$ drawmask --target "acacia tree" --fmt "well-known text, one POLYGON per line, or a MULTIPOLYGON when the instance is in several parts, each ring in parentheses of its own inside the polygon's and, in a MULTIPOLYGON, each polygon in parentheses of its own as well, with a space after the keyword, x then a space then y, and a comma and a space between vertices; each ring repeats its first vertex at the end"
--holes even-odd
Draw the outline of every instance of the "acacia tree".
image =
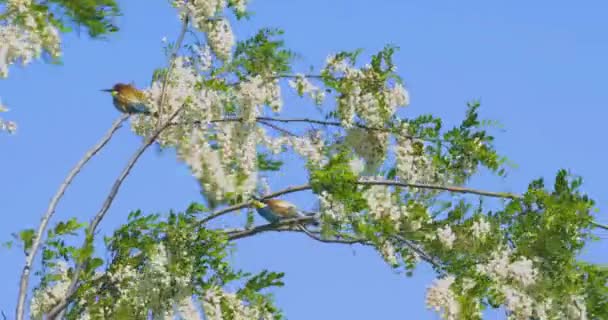
MULTIPOLYGON (((431 264, 438 278, 427 293, 427 304, 448 319, 480 319, 483 309, 503 307, 513 319, 603 319, 608 317, 607 269, 578 260, 576 255, 592 237, 591 230, 607 227, 592 221, 593 201, 578 190, 582 180, 561 169, 550 188, 540 179, 531 182, 525 194, 494 192, 466 187, 468 180, 484 167, 499 176, 506 176, 506 159, 496 152, 487 122, 478 118, 479 103, 469 102, 460 125, 445 129, 440 118, 430 115, 407 119, 400 110, 409 104, 409 96, 391 60, 397 48, 391 45, 361 62, 360 51, 331 53, 318 72, 300 73, 291 69, 295 54, 283 46, 281 30, 266 28, 244 41, 235 42, 227 16, 232 12, 238 21, 247 16, 246 0, 177 0, 171 2, 183 24, 174 43, 166 44, 169 66, 153 71, 151 87, 145 89, 151 107, 159 116, 120 116, 97 144, 77 164, 54 196, 37 230, 23 230, 18 234, 26 254, 15 318, 23 319, 28 304, 32 319, 145 319, 149 318, 218 319, 276 319, 284 317, 269 293, 270 288, 283 286, 283 273, 266 270, 255 275, 235 268, 227 261, 234 240, 272 231, 301 232, 315 241, 369 246, 377 250, 391 267, 410 276, 418 263, 431 264), (155 143, 175 151, 200 183, 204 203, 194 202, 182 211, 157 214, 130 212, 127 222, 105 238, 105 249, 93 246, 96 232, 125 179, 147 148, 155 143), (57 204, 77 173, 111 138, 128 117, 134 133, 145 138, 117 178, 99 211, 86 222, 74 218, 48 225, 57 204), (310 190, 318 203, 316 214, 255 226, 250 201, 252 195, 268 198, 310 190), (290 153, 301 157, 309 183, 271 191, 266 181, 277 178, 277 170, 287 170, 277 156, 290 153), (286 117, 281 90, 293 90, 319 112, 316 118, 286 117), (210 223, 232 212, 241 212, 245 221, 229 228, 212 228, 210 223), (30 271, 37 253, 41 253, 40 280, 28 299, 30 271), (504 199, 501 209, 490 210, 482 200, 488 197, 504 199), (83 231, 82 246, 66 244, 83 231), (461 195, 479 195, 479 202, 461 195), (185 37, 188 31, 205 37, 185 37)), ((0 46, 0 68, 6 77, 8 65, 19 60, 25 63, 44 52, 59 57, 59 32, 70 21, 86 26, 93 37, 118 30, 109 20, 120 11, 112 0, 34 2, 10 0, 6 3, 0 35, 5 40, 0 46), (57 10, 68 13, 64 21, 54 17, 57 10)))

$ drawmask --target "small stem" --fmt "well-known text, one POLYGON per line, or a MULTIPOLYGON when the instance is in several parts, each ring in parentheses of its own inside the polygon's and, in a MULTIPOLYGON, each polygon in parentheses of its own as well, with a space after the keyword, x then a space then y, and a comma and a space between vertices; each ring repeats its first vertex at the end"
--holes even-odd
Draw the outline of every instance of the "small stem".
POLYGON ((172 72, 175 66, 175 62, 179 49, 180 49, 186 33, 188 29, 188 25, 189 19, 188 15, 186 14, 183 21, 180 33, 170 56, 170 64, 167 72, 163 81, 160 98, 158 104, 158 110, 157 127, 160 127, 161 123, 162 110, 165 103, 166 91, 168 84, 169 79, 172 72))
POLYGON ((107 132, 97 144, 90 149, 69 173, 50 202, 46 212, 42 217, 37 233, 33 240, 31 248, 26 257, 26 261, 22 271, 18 296, 18 301, 16 309, 16 320, 23 320, 25 311, 25 302, 27 295, 30 274, 33 262, 42 241, 43 235, 47 227, 51 217, 52 217, 60 200, 69 186, 82 169, 88 162, 94 156, 110 141, 116 131, 120 128, 122 124, 130 115, 121 115, 112 125, 107 132))
MULTIPOLYGON (((89 238, 93 237, 99 224, 111 206, 122 184, 146 149, 153 143, 163 130, 168 127, 173 119, 178 115, 181 110, 181 108, 174 112, 166 123, 162 126, 154 131, 149 137, 145 139, 141 146, 137 149, 119 176, 115 181, 110 192, 106 198, 100 210, 93 218, 87 231, 87 235, 81 249, 85 247, 89 244, 89 238)), ((77 263, 75 270, 66 295, 48 314, 47 319, 54 319, 67 305, 70 302, 71 298, 76 292, 78 288, 78 281, 87 261, 81 263, 77 263)))

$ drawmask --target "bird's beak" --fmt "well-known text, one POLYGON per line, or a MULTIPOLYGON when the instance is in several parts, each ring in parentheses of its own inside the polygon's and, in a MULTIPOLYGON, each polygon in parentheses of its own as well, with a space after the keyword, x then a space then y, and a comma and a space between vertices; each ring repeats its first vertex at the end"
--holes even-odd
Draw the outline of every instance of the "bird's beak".
POLYGON ((113 89, 101 89, 101 91, 106 92, 113 92, 113 89))

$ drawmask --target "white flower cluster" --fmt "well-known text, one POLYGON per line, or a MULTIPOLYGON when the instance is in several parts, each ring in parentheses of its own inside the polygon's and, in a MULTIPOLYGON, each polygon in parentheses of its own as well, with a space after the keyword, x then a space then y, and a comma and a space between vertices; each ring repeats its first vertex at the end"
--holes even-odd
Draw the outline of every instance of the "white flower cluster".
POLYGON ((439 180, 438 173, 426 153, 417 154, 414 149, 414 144, 416 140, 409 137, 401 136, 397 136, 396 142, 393 146, 396 159, 397 176, 399 180, 415 183, 434 183, 439 180))
POLYGON ((395 251, 395 247, 388 241, 384 241, 380 247, 379 246, 379 251, 386 262, 392 266, 397 266, 398 264, 397 256, 395 251))
POLYGON ((341 77, 341 81, 348 84, 348 92, 343 92, 338 101, 338 110, 341 117, 341 121, 344 127, 348 128, 352 127, 356 116, 362 119, 371 127, 382 127, 385 120, 393 115, 398 107, 403 107, 409 104, 409 95, 405 89, 400 83, 396 83, 393 87, 384 86, 379 92, 370 92, 363 87, 364 83, 377 81, 377 75, 369 65, 367 65, 360 69, 350 66, 345 60, 331 54, 327 59, 324 71, 336 74, 341 77))
POLYGON ((344 142, 359 156, 365 160, 365 169, 362 174, 369 174, 374 173, 382 164, 385 160, 390 140, 389 139, 390 137, 388 133, 376 130, 374 131, 356 127, 349 128, 344 142))
POLYGON ((328 161, 327 157, 323 154, 323 150, 325 146, 325 141, 323 138, 323 133, 320 131, 313 131, 310 135, 302 137, 289 137, 289 144, 297 154, 301 155, 305 159, 319 167, 324 165, 328 161))
POLYGON ((288 82, 289 86, 297 90, 298 94, 302 95, 307 94, 312 98, 316 105, 321 105, 325 98, 325 92, 318 87, 314 85, 309 81, 307 77, 302 74, 296 74, 295 80, 289 80, 288 82))
MULTIPOLYGON (((229 143, 222 144, 226 147, 219 150, 212 148, 206 135, 201 130, 193 129, 191 137, 189 141, 178 146, 178 155, 191 169, 194 176, 198 178, 202 185, 203 189, 208 201, 213 201, 218 202, 225 198, 225 194, 232 194, 236 193, 246 195, 251 194, 255 189, 257 181, 255 140, 249 138, 253 135, 248 135, 245 143, 240 145, 232 145, 229 143), (239 173, 247 174, 247 179, 243 182, 239 182, 238 177, 239 173), (238 168, 230 167, 236 161, 240 162, 238 168), (230 158, 231 154, 235 154, 238 150, 239 157, 230 158), (230 146, 239 147, 241 149, 231 149, 230 146), (226 151, 225 155, 222 151, 226 151)), ((225 128, 221 130, 226 134, 225 128)), ((239 130, 231 130, 236 133, 239 130)))
POLYGON ((440 312, 442 319, 453 320, 459 319, 458 316, 460 312, 460 306, 457 301, 454 293, 449 287, 454 283, 455 279, 453 276, 449 275, 443 278, 435 280, 433 285, 427 290, 426 301, 427 308, 433 308, 436 312, 440 312))
POLYGON ((225 60, 229 60, 232 52, 232 48, 235 43, 235 37, 232 31, 230 24, 227 20, 222 18, 217 20, 208 21, 205 25, 205 29, 207 37, 207 41, 213 51, 220 59, 225 60))
POLYGON ((27 65, 35 59, 40 57, 43 51, 47 52, 53 57, 58 57, 62 54, 60 45, 61 41, 57 28, 48 22, 44 12, 32 9, 33 0, 8 0, 6 3, 6 12, 3 13, 3 23, 0 24, 0 77, 8 77, 8 67, 18 61, 21 61, 22 65, 27 65))
MULTIPOLYGON (((150 309, 158 309, 164 307, 158 304, 172 299, 189 291, 190 281, 190 272, 187 270, 180 270, 180 275, 169 271, 169 256, 163 244, 159 244, 154 250, 150 257, 150 261, 146 264, 144 268, 136 270, 129 265, 119 267, 107 273, 107 275, 114 285, 119 295, 116 301, 116 307, 128 306, 134 310, 145 312, 150 309)), ((187 258, 187 251, 180 255, 181 259, 187 258)))
MULTIPOLYGON (((10 133, 14 133, 16 131, 17 127, 16 123, 12 122, 13 121, 4 120, 0 117, 0 131, 6 131, 10 133)), ((4 106, 1 102, 1 99, 0 102, 0 112, 7 112, 9 109, 4 106)))
POLYGON ((483 241, 484 240, 486 235, 491 231, 491 227, 490 223, 483 218, 480 218, 474 222, 471 227, 471 230, 474 237, 483 241))
POLYGON ((393 224, 396 230, 399 230, 404 217, 408 217, 409 214, 407 206, 402 204, 398 204, 394 196, 388 187, 379 185, 375 185, 364 191, 363 196, 365 198, 370 209, 368 214, 374 219, 379 220, 385 218, 389 219, 393 224))
POLYGON ((525 257, 520 257, 513 262, 513 250, 507 247, 498 250, 493 253, 490 260, 484 264, 478 264, 476 267, 478 273, 488 276, 493 282, 496 289, 504 295, 505 299, 504 303, 506 308, 510 314, 510 318, 519 319, 528 319, 534 315, 538 315, 543 308, 543 304, 536 301, 526 290, 537 281, 538 271, 533 267, 533 262, 525 257))
POLYGON ((246 12, 246 8, 248 0, 232 0, 231 2, 232 6, 238 13, 242 13, 246 12))
POLYGON ((437 229, 436 237, 447 249, 451 249, 456 239, 456 236, 449 225, 437 229))
POLYGON ((58 261, 50 274, 58 275, 59 279, 50 284, 46 287, 38 289, 33 292, 33 296, 30 303, 30 314, 32 319, 42 319, 43 314, 55 306, 62 298, 66 296, 68 291, 71 280, 67 273, 68 267, 66 263, 62 261, 58 261))
POLYGON ((209 45, 197 45, 192 47, 195 54, 195 60, 196 64, 199 68, 200 71, 207 71, 211 68, 213 60, 212 53, 211 49, 209 45))
POLYGON ((247 320, 252 319, 269 320, 273 319, 273 315, 257 307, 244 304, 235 294, 226 292, 217 286, 207 289, 203 299, 203 305, 205 312, 206 318, 210 320, 222 320, 227 319, 222 312, 222 309, 229 310, 231 316, 230 319, 237 320, 247 320))
POLYGON ((258 75, 241 82, 239 85, 236 93, 237 97, 237 101, 240 107, 238 116, 242 117, 245 122, 255 122, 257 117, 262 113, 262 108, 264 104, 268 104, 274 112, 279 112, 282 107, 281 93, 278 79, 270 80, 265 80, 260 76, 258 75))
MULTIPOLYGON (((188 295, 181 300, 178 305, 178 309, 180 317, 180 319, 189 320, 202 320, 201 314, 195 303, 193 297, 188 295)), ((174 318, 169 318, 172 320, 174 318)))
POLYGON ((518 260, 511 262, 513 251, 509 248, 503 248, 503 249, 493 252, 491 259, 487 263, 477 265, 477 271, 482 274, 488 275, 492 278, 505 282, 511 280, 524 287, 530 286, 535 283, 538 272, 534 267, 532 261, 524 257, 520 257, 518 260))
POLYGON ((328 192, 324 191, 318 196, 320 205, 319 204, 320 209, 320 213, 329 217, 334 220, 339 220, 345 217, 345 209, 343 204, 334 200, 328 192))
MULTIPOLYGON (((173 0, 173 6, 180 9, 179 17, 183 20, 186 14, 188 15, 194 26, 200 30, 206 33, 208 45, 210 46, 217 57, 223 60, 229 60, 231 55, 232 48, 235 43, 235 37, 229 22, 224 18, 218 17, 219 13, 223 12, 227 5, 226 0, 173 0)), ((236 10, 243 12, 246 8, 246 1, 239 1, 235 6, 236 10)))

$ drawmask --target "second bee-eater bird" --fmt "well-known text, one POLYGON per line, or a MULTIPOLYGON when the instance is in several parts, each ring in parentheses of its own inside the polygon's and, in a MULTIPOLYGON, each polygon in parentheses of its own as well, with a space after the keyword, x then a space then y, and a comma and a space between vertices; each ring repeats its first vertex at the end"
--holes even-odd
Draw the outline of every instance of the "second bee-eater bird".
POLYGON ((285 200, 275 199, 261 200, 255 197, 252 197, 252 203, 258 213, 266 220, 271 223, 275 223, 283 219, 295 218, 303 216, 312 216, 316 213, 303 213, 297 209, 295 205, 285 200))
POLYGON ((114 105, 117 110, 123 113, 134 114, 144 114, 149 115, 151 113, 147 104, 146 95, 141 91, 130 84, 117 83, 110 89, 102 89, 102 91, 111 93, 114 105))

